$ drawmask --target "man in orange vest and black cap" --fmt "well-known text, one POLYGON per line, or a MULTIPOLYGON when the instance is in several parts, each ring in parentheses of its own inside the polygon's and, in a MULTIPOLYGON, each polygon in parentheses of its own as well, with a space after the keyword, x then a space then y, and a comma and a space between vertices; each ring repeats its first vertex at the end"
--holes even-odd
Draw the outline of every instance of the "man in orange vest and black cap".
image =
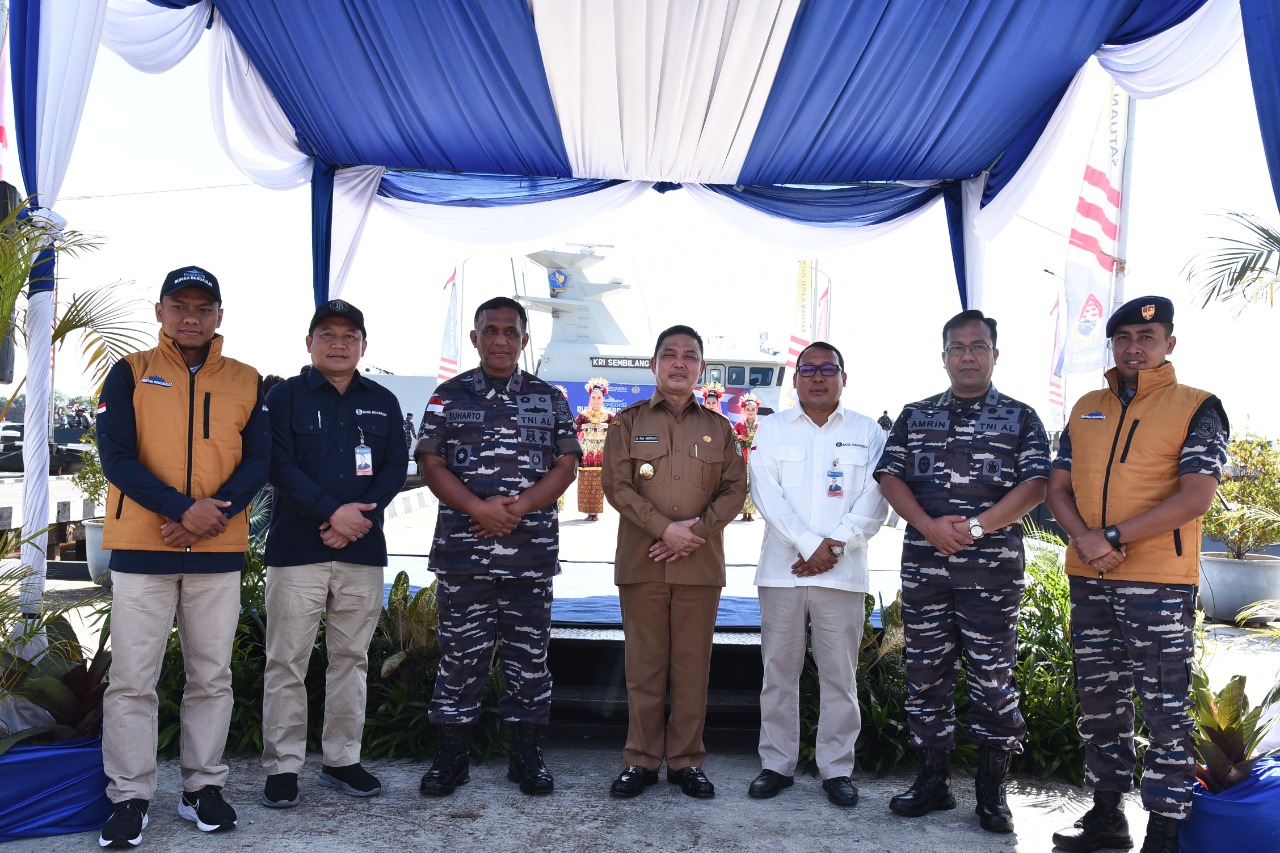
POLYGON ((1094 789, 1094 807, 1071 827, 1053 834, 1054 845, 1071 852, 1133 846, 1121 805, 1122 794, 1131 789, 1135 763, 1133 691, 1139 690, 1149 737, 1141 786, 1142 804, 1150 813, 1143 853, 1177 853, 1179 823, 1189 815, 1194 769, 1189 683, 1202 516, 1212 502, 1225 461, 1229 421, 1218 399, 1207 392, 1179 384, 1167 356, 1174 350, 1173 303, 1163 297, 1145 296, 1123 304, 1106 323, 1116 367, 1106 372, 1107 388, 1084 395, 1072 409, 1050 477, 1046 502, 1071 540, 1067 555, 1077 690, 1081 707, 1079 729, 1085 742, 1087 781, 1094 789))

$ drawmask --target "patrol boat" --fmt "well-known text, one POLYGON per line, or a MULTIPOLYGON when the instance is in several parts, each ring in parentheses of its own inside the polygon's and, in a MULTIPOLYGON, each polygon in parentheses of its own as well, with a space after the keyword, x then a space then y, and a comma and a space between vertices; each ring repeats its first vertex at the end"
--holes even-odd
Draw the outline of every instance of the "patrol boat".
MULTIPOLYGON (((645 329, 646 337, 634 338, 615 316, 608 303, 608 296, 630 288, 618 277, 602 283, 590 281, 585 272, 605 259, 596 251, 599 245, 579 244, 578 252, 547 250, 530 253, 526 257, 546 272, 547 296, 517 296, 529 311, 549 314, 552 322, 550 335, 534 371, 540 378, 566 388, 572 412, 586 409, 589 395, 583 384, 595 377, 603 377, 611 385, 604 407, 614 413, 635 401, 650 398, 656 390, 651 366, 655 332, 645 329)), ((740 397, 750 391, 758 397, 763 411, 780 409, 785 369, 785 356, 766 349, 763 334, 757 348, 727 346, 710 337, 704 357, 707 366, 698 386, 717 382, 727 390, 722 401, 723 413, 733 421, 741 420, 740 397)))

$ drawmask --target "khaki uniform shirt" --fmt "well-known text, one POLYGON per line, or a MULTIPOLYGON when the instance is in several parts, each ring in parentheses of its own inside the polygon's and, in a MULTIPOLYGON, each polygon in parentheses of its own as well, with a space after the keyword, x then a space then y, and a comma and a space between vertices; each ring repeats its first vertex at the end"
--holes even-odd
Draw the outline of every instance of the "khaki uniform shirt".
POLYGON ((728 419, 699 405, 693 395, 679 412, 674 412, 658 392, 651 400, 638 402, 618 413, 609 428, 603 455, 602 479, 605 496, 620 515, 615 571, 616 584, 658 582, 716 586, 725 585, 723 529, 741 512, 746 494, 746 468, 736 449, 736 439, 728 419), (692 531, 706 541, 691 554, 669 563, 652 561, 647 553, 671 522, 699 518, 692 531), (652 478, 645 478, 646 466, 652 467, 652 478))

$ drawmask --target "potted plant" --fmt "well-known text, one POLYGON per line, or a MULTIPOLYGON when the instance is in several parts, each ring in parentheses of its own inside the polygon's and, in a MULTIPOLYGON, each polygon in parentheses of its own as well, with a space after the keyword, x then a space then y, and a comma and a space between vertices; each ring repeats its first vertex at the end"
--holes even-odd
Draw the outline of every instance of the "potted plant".
MULTIPOLYGON (((83 463, 79 470, 71 476, 71 481, 88 502, 92 503, 96 511, 105 505, 107 486, 97 449, 95 432, 91 430, 84 437, 83 442, 86 446, 82 452, 83 463)), ((86 560, 91 580, 102 585, 109 585, 109 568, 111 551, 102 547, 103 533, 105 521, 103 517, 84 518, 86 560)))
POLYGON ((1280 682, 1273 686, 1261 703, 1251 709, 1243 675, 1234 676, 1221 691, 1214 693, 1202 668, 1197 664, 1192 670, 1191 715, 1195 724, 1193 735, 1196 752, 1196 778, 1191 815, 1182 828, 1179 837, 1182 853, 1216 851, 1227 843, 1234 853, 1274 853, 1280 836, 1280 754, 1280 750, 1266 751, 1260 747, 1276 720, 1280 705, 1280 682))
MULTIPOLYGON (((1200 598, 1206 617, 1221 621, 1237 621, 1244 610, 1257 601, 1280 599, 1280 557, 1256 553, 1280 542, 1280 450, 1271 441, 1249 434, 1231 440, 1228 446, 1229 461, 1218 496, 1204 517, 1204 534, 1225 546, 1225 552, 1205 552, 1201 554, 1200 598)), ((1254 618, 1268 619, 1265 614, 1254 618)))

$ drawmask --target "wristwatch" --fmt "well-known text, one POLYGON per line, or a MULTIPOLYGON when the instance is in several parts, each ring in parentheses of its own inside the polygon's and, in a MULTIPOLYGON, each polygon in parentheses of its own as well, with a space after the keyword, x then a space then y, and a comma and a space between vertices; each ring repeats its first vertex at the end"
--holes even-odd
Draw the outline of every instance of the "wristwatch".
POLYGON ((982 525, 976 516, 968 518, 970 534, 975 540, 985 536, 985 531, 982 525))
POLYGON ((1120 530, 1114 525, 1105 527, 1103 532, 1106 540, 1112 547, 1116 549, 1120 548, 1122 544, 1120 530))
POLYGON ((832 555, 838 558, 843 556, 845 553, 845 546, 841 545, 829 546, 829 550, 832 555))

